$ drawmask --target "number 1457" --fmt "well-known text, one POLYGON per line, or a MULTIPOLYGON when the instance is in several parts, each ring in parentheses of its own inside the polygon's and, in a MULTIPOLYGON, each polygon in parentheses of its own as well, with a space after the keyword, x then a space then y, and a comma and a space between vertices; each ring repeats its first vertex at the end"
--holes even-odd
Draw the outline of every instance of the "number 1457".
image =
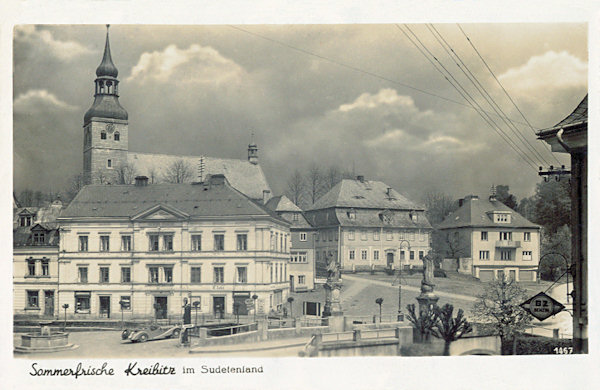
POLYGON ((554 354, 572 354, 573 352, 573 347, 571 346, 569 347, 554 347, 553 350, 554 354))

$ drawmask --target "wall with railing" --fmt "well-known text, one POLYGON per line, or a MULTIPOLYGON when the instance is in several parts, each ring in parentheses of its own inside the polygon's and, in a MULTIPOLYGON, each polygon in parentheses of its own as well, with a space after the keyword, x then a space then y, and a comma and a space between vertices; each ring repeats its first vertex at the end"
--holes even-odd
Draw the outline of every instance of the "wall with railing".
POLYGON ((412 343, 412 327, 402 326, 402 327, 373 329, 356 329, 352 331, 318 334, 313 336, 300 353, 300 356, 316 357, 353 356, 399 356, 400 346, 412 343))

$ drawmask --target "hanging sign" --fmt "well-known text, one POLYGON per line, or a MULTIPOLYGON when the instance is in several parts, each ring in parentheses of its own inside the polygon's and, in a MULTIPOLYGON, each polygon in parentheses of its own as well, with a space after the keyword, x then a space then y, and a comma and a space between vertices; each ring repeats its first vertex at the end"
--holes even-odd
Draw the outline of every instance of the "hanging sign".
POLYGON ((549 317, 558 313, 565 309, 565 306, 548 295, 543 292, 538 293, 538 294, 522 303, 520 306, 527 311, 536 318, 541 321, 545 320, 549 317))

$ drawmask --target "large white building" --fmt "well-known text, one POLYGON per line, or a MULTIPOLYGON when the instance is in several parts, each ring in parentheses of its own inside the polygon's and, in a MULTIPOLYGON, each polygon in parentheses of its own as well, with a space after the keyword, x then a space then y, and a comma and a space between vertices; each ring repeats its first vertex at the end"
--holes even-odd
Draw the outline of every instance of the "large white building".
POLYGON ((424 208, 415 204, 383 182, 367 180, 361 175, 354 180, 344 179, 319 199, 305 213, 307 219, 316 230, 315 244, 316 278, 325 278, 327 261, 330 256, 336 259, 344 272, 387 268, 410 267, 422 267, 422 259, 431 249, 430 241, 432 228, 426 217, 424 208))
POLYGON ((540 226, 531 222, 492 196, 488 199, 481 199, 477 196, 471 194, 460 201, 460 207, 444 219, 437 227, 444 236, 445 241, 452 245, 459 262, 452 267, 462 273, 470 274, 484 281, 507 277, 517 281, 536 281, 540 256, 540 226))
POLYGON ((232 187, 223 175, 214 175, 201 184, 147 184, 147 178, 139 177, 134 185, 91 185, 84 187, 64 211, 58 221, 61 227, 58 264, 60 279, 57 305, 69 304, 68 317, 85 319, 121 317, 121 305, 126 318, 163 318, 181 315, 184 297, 200 303, 199 312, 205 314, 248 313, 245 301, 257 295, 256 307, 259 313, 279 309, 289 293, 288 268, 290 253, 290 238, 289 223, 232 187))

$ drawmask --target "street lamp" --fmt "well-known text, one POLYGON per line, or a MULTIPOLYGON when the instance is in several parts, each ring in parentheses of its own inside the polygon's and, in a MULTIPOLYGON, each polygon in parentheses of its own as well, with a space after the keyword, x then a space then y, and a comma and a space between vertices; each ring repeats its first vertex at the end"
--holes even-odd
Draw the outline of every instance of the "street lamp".
POLYGON ((121 327, 123 330, 124 326, 124 310, 126 303, 125 301, 121 299, 119 302, 120 307, 122 316, 121 323, 121 327))
POLYGON ((402 321, 404 320, 404 316, 402 312, 402 290, 401 286, 402 270, 403 266, 402 261, 400 254, 402 250, 402 243, 406 243, 407 247, 407 251, 410 251, 410 243, 406 240, 401 240, 399 244, 399 251, 398 256, 399 260, 398 279, 398 313, 397 317, 398 321, 402 321))
POLYGON ((382 316, 382 307, 383 299, 382 297, 375 299, 375 303, 379 305, 379 312, 380 322, 381 324, 382 316))
POLYGON ((199 325, 197 323, 198 306, 199 307, 200 305, 200 301, 194 301, 193 304, 195 311, 195 326, 199 325))
POLYGON ((256 306, 256 302, 258 298, 258 295, 254 294, 252 297, 252 298, 254 302, 254 322, 256 322, 256 313, 257 309, 256 306))
POLYGON ((66 326, 67 310, 69 308, 69 304, 66 303, 62 305, 63 308, 65 313, 64 315, 64 319, 63 332, 67 331, 66 330, 66 326))
POLYGON ((236 316, 236 325, 239 325, 239 309, 240 303, 238 302, 234 302, 233 307, 234 307, 234 311, 236 316))
POLYGON ((538 283, 540 279, 540 268, 542 259, 550 255, 557 255, 561 257, 562 257, 565 262, 566 268, 566 277, 567 275, 566 288, 567 293, 566 295, 567 303, 569 303, 569 295, 570 297, 569 288, 569 278, 568 276, 571 270, 568 260, 563 254, 556 252, 550 252, 552 253, 547 253, 542 256, 539 261, 538 266, 538 273, 537 271, 538 279, 538 283))
POLYGON ((290 305, 290 316, 293 320, 293 307, 292 302, 293 304, 294 299, 293 297, 289 297, 288 296, 287 301, 290 305))

